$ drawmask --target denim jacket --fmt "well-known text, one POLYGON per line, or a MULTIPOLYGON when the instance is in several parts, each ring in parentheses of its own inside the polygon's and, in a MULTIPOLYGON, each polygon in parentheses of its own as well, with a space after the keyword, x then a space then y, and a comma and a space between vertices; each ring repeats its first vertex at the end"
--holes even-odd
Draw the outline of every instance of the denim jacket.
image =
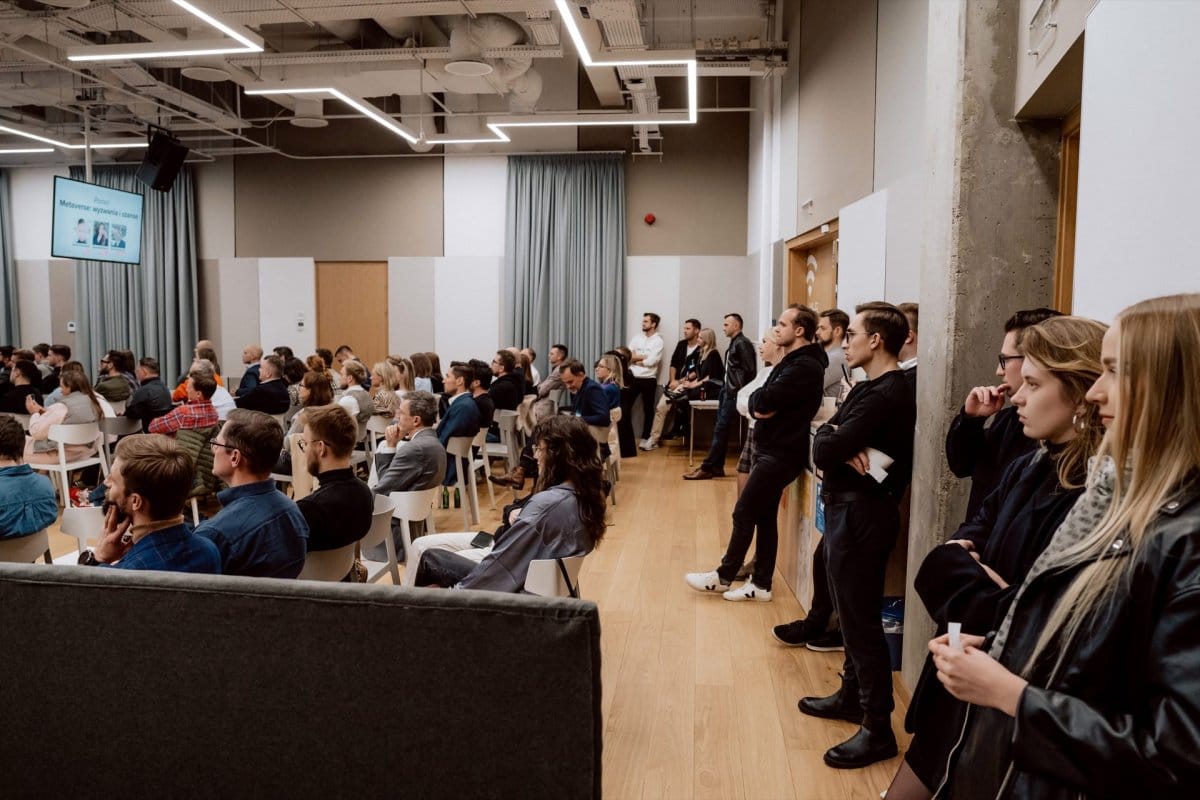
POLYGON ((4 498, 0 505, 0 538, 17 538, 35 533, 53 524, 59 515, 54 488, 47 476, 35 473, 27 463, 14 466, 0 468, 0 497, 4 498))

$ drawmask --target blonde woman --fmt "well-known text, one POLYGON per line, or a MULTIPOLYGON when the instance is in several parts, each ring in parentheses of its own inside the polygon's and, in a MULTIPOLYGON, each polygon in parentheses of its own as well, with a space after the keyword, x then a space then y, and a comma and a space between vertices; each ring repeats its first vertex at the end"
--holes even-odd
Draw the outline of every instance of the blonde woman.
POLYGON ((1123 310, 1105 336, 1102 351, 1104 371, 1088 393, 1108 431, 1084 493, 1027 574, 993 637, 964 635, 958 650, 945 635, 929 642, 940 681, 952 695, 973 705, 938 797, 1102 798, 1191 798, 1200 784, 1200 670, 1200 394, 1200 293, 1151 299, 1123 310))
POLYGON ((409 392, 416 390, 415 380, 416 376, 416 371, 413 362, 408 358, 401 356, 389 356, 387 360, 397 371, 398 388, 397 390, 401 398, 409 392))
POLYGON ((675 418, 673 430, 666 438, 687 437, 690 433, 689 428, 690 400, 716 399, 724 379, 724 364, 716 344, 715 332, 710 328, 703 328, 698 335, 700 346, 695 369, 682 376, 673 393, 665 395, 656 408, 651 435, 641 449, 649 451, 658 448, 668 411, 674 408, 675 418))
POLYGON ((399 374, 395 366, 387 361, 374 363, 372 368, 370 393, 374 402, 376 413, 393 418, 400 408, 400 396, 397 391, 399 384, 399 374))

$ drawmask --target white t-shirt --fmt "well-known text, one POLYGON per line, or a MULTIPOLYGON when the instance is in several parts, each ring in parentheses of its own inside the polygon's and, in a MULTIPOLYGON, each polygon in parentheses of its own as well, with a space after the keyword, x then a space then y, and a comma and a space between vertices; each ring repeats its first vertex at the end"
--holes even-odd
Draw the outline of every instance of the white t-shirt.
POLYGON ((643 362, 631 364, 630 371, 634 378, 653 378, 657 379, 664 346, 664 340, 659 334, 655 333, 648 336, 640 333, 631 339, 629 347, 633 354, 643 356, 643 362))

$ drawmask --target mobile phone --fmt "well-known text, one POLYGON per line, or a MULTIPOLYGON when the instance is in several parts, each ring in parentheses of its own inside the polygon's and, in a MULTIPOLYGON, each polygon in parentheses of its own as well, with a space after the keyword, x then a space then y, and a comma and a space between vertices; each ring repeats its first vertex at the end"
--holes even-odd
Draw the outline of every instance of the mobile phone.
POLYGON ((490 546, 494 540, 494 535, 481 531, 471 540, 470 544, 471 548, 484 548, 490 546))

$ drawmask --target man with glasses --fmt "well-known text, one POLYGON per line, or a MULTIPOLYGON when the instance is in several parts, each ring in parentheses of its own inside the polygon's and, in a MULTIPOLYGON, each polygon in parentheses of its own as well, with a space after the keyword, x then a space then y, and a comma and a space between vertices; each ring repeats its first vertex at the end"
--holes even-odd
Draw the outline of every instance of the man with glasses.
POLYGON ((370 531, 374 506, 373 493, 366 483, 356 476, 351 467, 350 460, 357 438, 357 422, 342 407, 336 406, 307 409, 301 444, 309 474, 319 479, 319 488, 296 503, 309 527, 307 546, 309 552, 336 549, 360 540, 370 531))
POLYGON ((985 498, 992 492, 1004 471, 1012 461, 1034 449, 1036 442, 1026 437, 1014 406, 1006 405, 1006 401, 1021 386, 1021 368, 1024 357, 1020 350, 1023 331, 1061 313, 1048 308, 1018 311, 1006 321, 1004 337, 995 374, 1003 380, 998 386, 976 386, 967 395, 963 407, 951 423, 946 440, 946 454, 950 469, 959 478, 971 477, 972 481, 966 519, 972 518, 985 498), (993 422, 985 428, 985 423, 990 417, 993 422))
POLYGON ((277 489, 269 476, 282 448, 283 433, 278 423, 266 413, 244 409, 231 411, 227 422, 211 443, 213 451, 213 474, 226 482, 230 487, 217 494, 223 510, 197 527, 196 533, 213 541, 221 553, 222 573, 263 577, 295 578, 303 568, 309 533, 308 525, 296 504, 277 489))

